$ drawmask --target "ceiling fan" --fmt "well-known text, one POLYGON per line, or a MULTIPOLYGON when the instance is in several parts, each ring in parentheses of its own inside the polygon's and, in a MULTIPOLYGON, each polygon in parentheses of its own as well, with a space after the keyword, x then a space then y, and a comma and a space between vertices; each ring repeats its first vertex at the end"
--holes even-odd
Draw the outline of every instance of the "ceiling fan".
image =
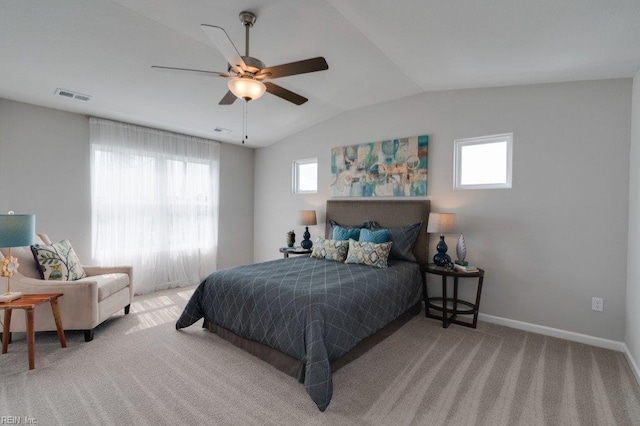
POLYGON ((268 67, 259 59, 249 56, 249 30, 255 23, 257 18, 255 14, 244 10, 239 15, 240 21, 245 28, 245 55, 241 56, 233 43, 223 28, 216 26, 204 24, 200 26, 229 63, 227 72, 221 72, 161 66, 151 66, 153 68, 209 74, 226 78, 229 90, 221 100, 219 105, 231 105, 238 98, 248 101, 257 99, 263 95, 265 91, 300 106, 309 100, 300 95, 266 80, 313 72, 327 70, 329 66, 323 57, 319 57, 268 67))

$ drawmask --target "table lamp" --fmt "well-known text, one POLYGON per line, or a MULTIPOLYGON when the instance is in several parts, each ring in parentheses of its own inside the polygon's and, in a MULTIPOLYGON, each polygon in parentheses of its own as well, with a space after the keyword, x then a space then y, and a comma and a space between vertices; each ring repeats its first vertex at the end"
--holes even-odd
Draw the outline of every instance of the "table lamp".
POLYGON ((301 243, 302 248, 309 250, 313 244, 310 238, 310 234, 307 226, 312 226, 317 225, 316 210, 299 210, 299 219, 298 224, 301 225, 306 226, 306 229, 303 235, 303 239, 301 243))
POLYGON ((35 215, 16 215, 11 212, 5 215, 0 215, 0 248, 9 248, 8 256, 0 261, 0 276, 7 277, 7 290, 4 294, 0 294, 0 302, 7 302, 21 297, 22 293, 18 292, 11 292, 10 285, 10 279, 17 271, 19 266, 17 258, 12 256, 12 248, 27 246, 34 244, 35 228, 35 215))
POLYGON ((427 232, 430 233, 440 233, 440 240, 436 246, 437 252, 433 258, 433 262, 438 266, 447 266, 451 261, 450 256, 446 254, 448 247, 445 241, 445 234, 455 233, 456 225, 456 217, 455 213, 429 213, 427 232))

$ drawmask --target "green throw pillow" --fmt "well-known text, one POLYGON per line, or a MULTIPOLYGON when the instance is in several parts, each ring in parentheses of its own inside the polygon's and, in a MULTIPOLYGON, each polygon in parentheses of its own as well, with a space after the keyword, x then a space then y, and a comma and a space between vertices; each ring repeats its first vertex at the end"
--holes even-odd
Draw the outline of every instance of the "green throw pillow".
POLYGON ((349 242, 349 249, 345 263, 354 263, 367 265, 382 268, 387 268, 387 262, 391 248, 393 242, 388 242, 380 244, 369 242, 360 242, 350 239, 349 242))
POLYGON ((68 240, 63 241, 49 245, 43 245, 37 244, 30 247, 43 280, 71 281, 83 278, 87 276, 76 254, 68 240))

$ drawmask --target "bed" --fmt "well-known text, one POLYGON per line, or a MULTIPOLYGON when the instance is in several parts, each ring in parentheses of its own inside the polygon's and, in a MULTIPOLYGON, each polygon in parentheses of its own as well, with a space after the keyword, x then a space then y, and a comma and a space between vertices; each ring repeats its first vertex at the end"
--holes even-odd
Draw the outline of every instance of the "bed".
POLYGON ((426 226, 429 210, 429 201, 329 200, 326 209, 327 235, 332 221, 347 227, 376 222, 380 227, 397 229, 409 224, 422 223, 413 251, 416 262, 389 258, 389 268, 384 269, 358 264, 349 264, 310 257, 289 258, 217 271, 205 279, 195 291, 176 324, 177 329, 188 327, 204 317, 203 326, 299 380, 322 412, 328 407, 333 392, 332 373, 356 358, 399 327, 420 311, 424 284, 424 267, 427 263, 427 242, 426 226))

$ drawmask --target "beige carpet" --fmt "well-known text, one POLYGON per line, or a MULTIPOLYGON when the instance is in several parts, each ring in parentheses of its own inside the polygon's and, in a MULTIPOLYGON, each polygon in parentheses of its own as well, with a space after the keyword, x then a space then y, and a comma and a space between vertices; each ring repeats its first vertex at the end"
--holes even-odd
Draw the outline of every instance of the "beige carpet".
POLYGON ((173 325, 192 290, 169 290, 137 298, 129 316, 116 315, 96 330, 94 342, 84 343, 81 332, 67 332, 68 348, 60 348, 55 333, 39 333, 36 337, 36 369, 28 372, 25 334, 15 334, 8 354, 0 355, 0 416, 20 416, 21 422, 34 418, 38 425, 61 424, 204 425, 219 424, 329 424, 388 425, 409 424, 454 425, 640 425, 640 391, 623 354, 485 323, 476 330, 453 326, 444 331, 437 321, 418 316, 362 357, 334 374, 334 397, 326 412, 321 414, 298 382, 196 325, 178 333, 173 325))

